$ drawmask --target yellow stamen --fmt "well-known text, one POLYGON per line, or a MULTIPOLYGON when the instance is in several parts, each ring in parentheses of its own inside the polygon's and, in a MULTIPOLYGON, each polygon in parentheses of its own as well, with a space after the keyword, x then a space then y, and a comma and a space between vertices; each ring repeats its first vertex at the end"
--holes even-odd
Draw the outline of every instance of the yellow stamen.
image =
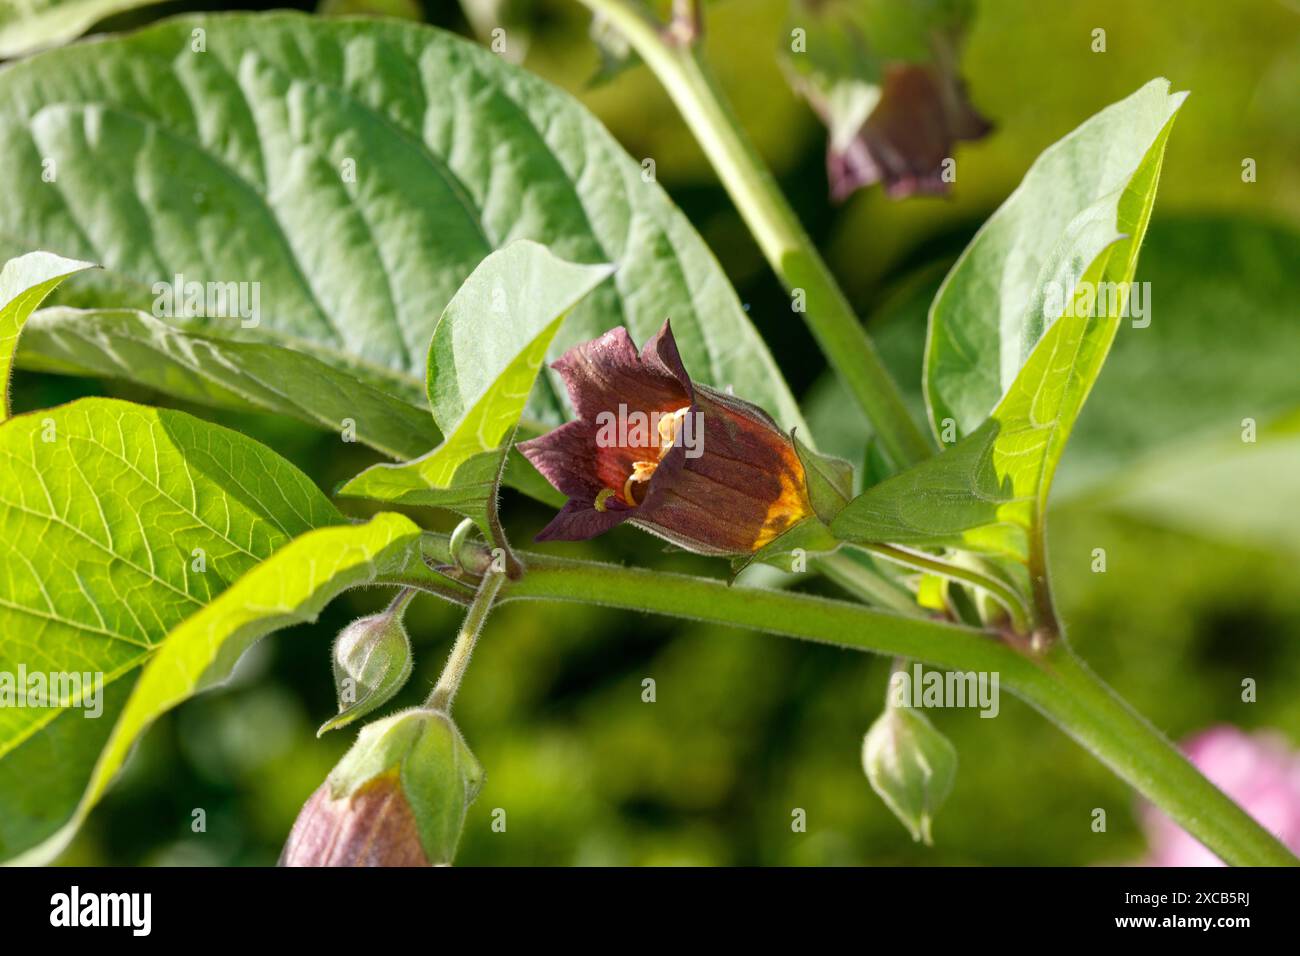
POLYGON ((672 447, 681 429, 683 421, 690 410, 689 406, 685 406, 674 411, 671 416, 665 416, 660 419, 658 425, 658 431, 660 439, 659 458, 662 459, 672 447))
POLYGON ((610 488, 603 488, 597 495, 594 502, 594 507, 597 512, 606 512, 606 503, 610 497, 616 494, 615 490, 610 488))
POLYGON ((634 495, 633 485, 648 482, 655 472, 658 465, 672 448, 680 432, 683 420, 690 410, 690 406, 685 406, 659 419, 657 427, 660 441, 656 461, 639 460, 633 462, 633 470, 625 482, 623 489, 623 497, 626 503, 634 507, 639 504, 634 495))
POLYGON ((623 489, 623 498, 627 504, 634 507, 638 504, 632 491, 633 485, 639 481, 635 472, 629 476, 625 482, 623 489))

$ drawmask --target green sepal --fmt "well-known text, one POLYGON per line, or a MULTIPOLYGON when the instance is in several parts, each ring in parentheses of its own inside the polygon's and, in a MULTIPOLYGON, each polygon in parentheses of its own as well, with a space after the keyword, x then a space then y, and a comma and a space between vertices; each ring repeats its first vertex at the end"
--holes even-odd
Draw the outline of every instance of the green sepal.
POLYGON ((731 581, 735 580, 739 573, 754 562, 766 563, 787 572, 797 573, 805 569, 795 567, 795 558, 809 554, 834 552, 842 543, 832 535, 824 523, 812 515, 799 521, 754 553, 733 558, 731 562, 731 581))
POLYGON ((430 865, 449 864, 452 860, 461 835, 467 810, 483 785, 484 772, 453 720, 443 711, 426 708, 413 708, 364 726, 357 741, 331 773, 328 780, 333 800, 351 796, 372 780, 396 769, 403 793, 413 813, 423 849, 430 865))
POLYGON ((828 525, 853 497, 853 466, 845 460, 816 452, 801 442, 793 429, 790 437, 803 467, 809 500, 821 521, 828 525))

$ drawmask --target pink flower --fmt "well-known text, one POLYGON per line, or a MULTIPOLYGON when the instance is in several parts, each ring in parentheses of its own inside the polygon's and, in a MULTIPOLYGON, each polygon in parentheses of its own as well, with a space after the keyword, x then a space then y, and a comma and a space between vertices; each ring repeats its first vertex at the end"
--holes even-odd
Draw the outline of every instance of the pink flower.
MULTIPOLYGON (((1267 731, 1249 734, 1229 725, 1221 725, 1202 732, 1184 743, 1183 748, 1190 760, 1216 785, 1236 801, 1258 822, 1294 851, 1300 852, 1300 753, 1292 749, 1281 735, 1267 731)), ((1151 866, 1223 866, 1221 860, 1156 809, 1148 806, 1144 812, 1144 826, 1148 835, 1150 852, 1144 863, 1151 866)))

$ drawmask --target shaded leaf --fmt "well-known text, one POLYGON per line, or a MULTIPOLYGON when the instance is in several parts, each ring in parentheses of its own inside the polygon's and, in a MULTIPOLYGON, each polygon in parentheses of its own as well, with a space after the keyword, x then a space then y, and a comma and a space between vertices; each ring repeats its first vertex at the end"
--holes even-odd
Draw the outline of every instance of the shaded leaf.
MULTIPOLYGON (((246 283, 247 298, 258 292, 258 325, 247 329, 227 314, 176 318, 193 329, 226 337, 289 345, 411 402, 422 394, 426 351, 436 321, 456 290, 487 255, 517 239, 537 240, 572 262, 617 263, 619 272, 576 309, 549 353, 553 356, 620 323, 643 340, 671 316, 685 361, 700 379, 762 403, 786 428, 801 424, 795 403, 719 266, 690 224, 587 110, 566 94, 471 42, 431 28, 398 21, 342 20, 279 14, 175 18, 132 35, 34 57, 0 72, 0 161, 11 174, 9 201, 0 207, 0 254, 47 246, 105 264, 105 273, 58 298, 65 306, 155 309, 158 283, 246 283), (41 182, 41 156, 57 161, 56 182, 41 182), (202 30, 204 49, 195 51, 195 30, 202 30)), ((548 372, 531 405, 530 417, 555 424, 567 417, 559 383, 548 372)))
POLYGON ((33 317, 23 341, 28 366, 44 370, 131 380, 185 400, 219 407, 273 411, 336 432, 351 421, 357 440, 394 458, 411 458, 438 444, 440 436, 425 407, 394 397, 343 370, 330 366, 311 356, 274 345, 237 341, 178 329, 143 312, 128 310, 77 310, 51 307, 33 317))

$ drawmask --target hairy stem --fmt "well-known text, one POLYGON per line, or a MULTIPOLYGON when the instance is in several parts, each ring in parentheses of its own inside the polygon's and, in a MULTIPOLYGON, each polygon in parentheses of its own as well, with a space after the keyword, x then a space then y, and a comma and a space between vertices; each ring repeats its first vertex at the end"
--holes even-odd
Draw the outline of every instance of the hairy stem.
POLYGON ((853 649, 911 658, 951 670, 997 672, 1001 683, 1048 718, 1226 862, 1236 865, 1300 865, 1300 860, 1190 764, 1170 742, 1122 700, 1059 641, 1044 659, 1031 658, 985 631, 803 594, 725 585, 722 581, 523 553, 527 574, 505 587, 501 600, 559 600, 601 605, 746 628, 853 649))
POLYGON ((465 674, 480 632, 507 577, 505 573, 489 569, 483 576, 474 598, 470 605, 447 662, 437 683, 426 702, 427 707, 449 713, 454 699, 465 674))
POLYGON ((1230 865, 1300 866, 1295 855, 1193 766, 1169 740, 1086 666, 1063 641, 1057 641, 1050 652, 1042 680, 1013 690, 1050 719, 1183 828, 1230 865))
POLYGON ((716 171, 768 261, 789 292, 802 291, 806 308, 803 316, 828 361, 864 409, 897 466, 910 465, 931 455, 932 445, 910 415, 900 393, 839 286, 770 173, 712 81, 694 45, 683 46, 669 43, 659 25, 623 0, 580 0, 584 5, 603 16, 620 31, 661 82, 716 171))

